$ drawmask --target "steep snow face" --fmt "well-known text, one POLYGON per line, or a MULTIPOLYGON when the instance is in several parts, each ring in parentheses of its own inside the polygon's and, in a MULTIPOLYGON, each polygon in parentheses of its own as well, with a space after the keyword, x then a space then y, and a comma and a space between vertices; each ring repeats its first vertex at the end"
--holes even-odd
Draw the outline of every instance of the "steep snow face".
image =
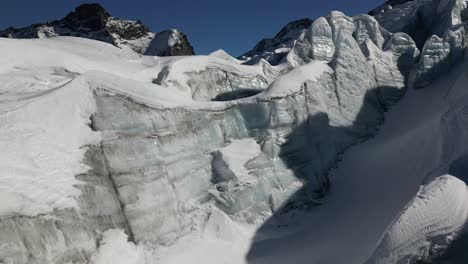
POLYGON ((128 48, 141 54, 157 56, 168 56, 193 55, 194 51, 185 34, 177 30, 168 30, 157 33, 150 32, 149 28, 144 25, 139 21, 126 20, 113 17, 99 4, 84 4, 77 7, 74 12, 69 13, 64 19, 37 24, 23 28, 9 28, 0 32, 0 37, 17 38, 46 38, 60 36, 72 36, 93 39, 113 44, 122 48, 128 48))
POLYGON ((466 223, 468 215, 468 192, 466 184, 461 180, 449 175, 438 177, 428 184, 422 187, 415 197, 405 208, 387 230, 373 255, 367 262, 375 264, 384 263, 398 263, 403 260, 409 263, 413 263, 419 260, 427 261, 443 252, 453 241, 466 223))

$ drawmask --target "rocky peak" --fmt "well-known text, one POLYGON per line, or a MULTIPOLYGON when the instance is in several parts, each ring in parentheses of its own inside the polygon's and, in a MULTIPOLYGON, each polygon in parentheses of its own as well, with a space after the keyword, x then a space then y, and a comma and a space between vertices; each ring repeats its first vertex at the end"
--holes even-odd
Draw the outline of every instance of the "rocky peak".
POLYGON ((284 37, 289 33, 292 31, 298 30, 302 30, 308 28, 313 22, 314 21, 308 18, 304 18, 302 19, 296 20, 289 23, 280 30, 274 38, 276 39, 280 39, 284 37))
POLYGON ((100 4, 94 3, 96 4, 83 4, 79 6, 72 12, 67 15, 63 20, 64 22, 66 21, 70 26, 74 26, 76 28, 83 27, 88 28, 92 30, 101 30, 105 28, 108 21, 111 16, 100 4))
POLYGON ((272 64, 278 64, 281 60, 287 54, 294 43, 299 37, 313 22, 313 20, 306 18, 296 20, 289 23, 285 26, 272 38, 266 38, 259 41, 253 49, 240 56, 240 59, 252 59, 251 62, 254 63, 258 62, 260 58, 264 58, 272 64))
POLYGON ((107 42, 121 48, 127 48, 139 53, 146 55, 157 56, 173 56, 194 55, 194 51, 185 34, 177 30, 166 30, 159 33, 150 32, 152 31, 140 21, 127 20, 114 17, 99 4, 86 4, 80 5, 62 19, 43 23, 36 24, 22 28, 9 28, 0 32, 0 37, 17 38, 45 38, 59 36, 70 36, 86 38, 107 42))
POLYGON ((387 0, 386 2, 374 9, 369 12, 370 13, 368 14, 373 16, 390 9, 394 6, 403 4, 408 2, 417 1, 415 0, 387 0))

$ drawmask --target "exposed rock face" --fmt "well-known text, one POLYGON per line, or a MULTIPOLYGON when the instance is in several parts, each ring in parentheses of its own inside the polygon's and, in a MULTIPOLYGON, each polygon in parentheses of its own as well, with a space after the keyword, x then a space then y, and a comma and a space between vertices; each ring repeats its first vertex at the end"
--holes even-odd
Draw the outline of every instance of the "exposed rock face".
POLYGON ((313 21, 309 19, 305 18, 303 19, 297 20, 289 23, 278 32, 273 38, 269 39, 264 39, 257 43, 255 47, 251 51, 247 52, 240 57, 242 59, 251 59, 253 63, 259 62, 260 58, 264 58, 273 65, 279 64, 286 54, 287 54, 294 44, 295 40, 311 25, 313 21))
POLYGON ((156 34, 156 35, 145 52, 145 55, 169 56, 178 56, 193 55, 195 54, 193 48, 190 44, 186 35, 182 32, 178 30, 166 30, 156 34), (169 48, 163 48, 167 46, 169 48))
POLYGON ((52 21, 40 24, 36 24, 23 28, 9 28, 0 32, 0 37, 19 38, 42 38, 58 36, 70 36, 87 38, 107 42, 122 48, 129 48, 139 53, 147 55, 166 56, 194 55, 194 51, 185 34, 177 30, 168 30, 157 33, 152 32, 144 25, 139 21, 126 20, 113 17, 99 4, 83 4, 78 7, 61 20, 52 21))

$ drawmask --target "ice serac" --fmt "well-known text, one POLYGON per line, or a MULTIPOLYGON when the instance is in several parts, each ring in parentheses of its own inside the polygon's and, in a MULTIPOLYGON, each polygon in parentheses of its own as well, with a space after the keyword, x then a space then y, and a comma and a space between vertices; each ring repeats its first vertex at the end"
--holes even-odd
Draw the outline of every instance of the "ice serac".
POLYGON ((325 18, 321 17, 314 21, 311 27, 309 28, 307 37, 310 38, 310 42, 312 46, 312 59, 325 62, 330 62, 333 56, 335 49, 335 45, 332 39, 333 33, 331 27, 328 22, 325 18))
POLYGON ((168 30, 157 33, 151 32, 148 27, 144 25, 139 21, 126 20, 113 17, 99 4, 82 4, 62 19, 36 24, 22 28, 10 28, 0 31, 0 37, 17 38, 45 38, 59 36, 70 36, 86 38, 107 42, 122 48, 129 48, 136 52, 147 55, 164 56, 193 55, 194 51, 187 38, 183 33, 178 30, 168 30))
POLYGON ((377 248, 370 258, 366 263, 373 264, 400 263, 428 263, 444 253, 450 245, 460 234, 463 229, 466 225, 468 214, 468 194, 466 184, 461 180, 455 177, 448 175, 444 175, 436 178, 431 182, 421 188, 414 198, 409 202, 395 220, 389 227, 383 236, 377 248))
POLYGON ((347 16, 343 13, 339 11, 331 11, 329 15, 327 18, 332 28, 333 32, 333 39, 336 44, 339 40, 340 35, 344 36, 348 36, 353 34, 355 27, 354 22, 352 18, 347 16))
POLYGON ((361 117, 364 119, 366 124, 376 122, 369 127, 374 127, 380 122, 382 117, 380 111, 376 94, 371 93, 371 89, 377 88, 373 76, 371 74, 371 68, 357 41, 353 38, 354 26, 353 19, 344 15, 345 14, 335 12, 330 15, 330 23, 334 31, 334 36, 336 44, 336 51, 330 66, 335 70, 336 84, 336 89, 335 91, 340 109, 340 112, 344 119, 337 122, 337 125, 345 126, 349 126, 357 120, 359 123, 361 117), (363 109, 369 110, 367 113, 362 113, 363 109))
POLYGON ((418 61, 420 53, 415 43, 410 36, 404 33, 394 33, 386 45, 385 50, 391 50, 394 56, 394 61, 402 74, 407 77, 416 62, 418 61))
POLYGON ((367 15, 360 15, 353 18, 355 25, 355 31, 354 36, 358 43, 361 44, 369 39, 378 47, 382 49, 385 41, 384 34, 387 39, 391 35, 380 27, 379 23, 372 17, 367 15))
POLYGON ((442 38, 446 32, 455 25, 462 23, 464 19, 464 14, 466 7, 466 1, 462 0, 414 0, 410 1, 389 1, 368 13, 375 17, 382 27, 391 32, 403 32, 409 34, 415 41, 421 50, 425 42, 431 35, 437 35, 442 38))
POLYGON ((446 31, 444 38, 441 38, 435 35, 431 36, 426 42, 421 52, 420 59, 413 69, 412 75, 410 78, 411 85, 416 88, 422 88, 428 85, 432 81, 446 73, 463 59, 464 55, 464 49, 466 46, 466 32, 463 25, 459 25, 457 29, 446 31))
POLYGON ((332 30, 328 22, 324 17, 320 17, 314 21, 310 27, 301 36, 295 45, 294 52, 297 53, 298 59, 306 63, 312 60, 322 61, 326 63, 330 62, 333 56, 335 49, 335 45, 332 38, 332 30))
POLYGON ((405 75, 404 68, 398 66, 398 62, 403 55, 398 53, 390 52, 383 52, 372 42, 368 40, 363 47, 366 51, 371 69, 375 77, 375 84, 378 89, 377 94, 377 98, 380 104, 384 109, 384 111, 388 110, 391 106, 397 103, 404 95, 407 89, 407 75, 405 75))
POLYGON ((418 63, 415 71, 415 75, 414 86, 419 88, 427 86, 433 79, 443 73, 449 70, 450 63, 449 58, 451 49, 450 44, 446 42, 441 38, 434 35, 425 43, 424 47, 421 52, 421 57, 418 63))
MULTIPOLYGON (((383 5, 370 12, 383 27, 392 32, 404 32, 414 39, 415 43, 421 50, 420 57, 412 70, 409 82, 410 87, 423 88, 447 72, 463 58, 464 54, 463 50, 466 45, 466 25, 465 21, 467 9, 467 3, 463 0, 452 0, 448 1, 432 0, 416 0, 412 1, 388 1, 383 5)), ((407 72, 410 64, 410 58, 406 56, 408 62, 400 61, 407 72)), ((400 35, 400 40, 403 33, 395 33, 400 35)))

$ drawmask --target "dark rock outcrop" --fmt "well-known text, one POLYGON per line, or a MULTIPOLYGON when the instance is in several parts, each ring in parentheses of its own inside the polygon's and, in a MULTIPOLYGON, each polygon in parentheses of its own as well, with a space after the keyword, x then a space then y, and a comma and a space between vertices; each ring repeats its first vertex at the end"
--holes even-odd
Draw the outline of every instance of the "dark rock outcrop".
POLYGON ((313 20, 306 18, 298 20, 289 23, 285 26, 272 38, 266 38, 259 41, 253 49, 247 52, 239 57, 241 59, 246 59, 251 58, 257 62, 262 57, 274 65, 280 63, 281 59, 289 53, 290 49, 294 43, 304 31, 312 25, 313 20), (254 59, 257 58, 258 60, 254 59))
POLYGON ((175 29, 167 30, 157 33, 150 32, 150 29, 139 21, 126 20, 113 17, 99 4, 84 4, 79 6, 72 12, 67 15, 62 19, 43 23, 35 24, 22 28, 9 28, 0 32, 0 37, 17 38, 44 38, 58 36, 70 36, 79 37, 97 40, 109 43, 122 48, 129 48, 139 53, 147 55, 166 56, 194 55, 194 51, 185 34, 175 29))

